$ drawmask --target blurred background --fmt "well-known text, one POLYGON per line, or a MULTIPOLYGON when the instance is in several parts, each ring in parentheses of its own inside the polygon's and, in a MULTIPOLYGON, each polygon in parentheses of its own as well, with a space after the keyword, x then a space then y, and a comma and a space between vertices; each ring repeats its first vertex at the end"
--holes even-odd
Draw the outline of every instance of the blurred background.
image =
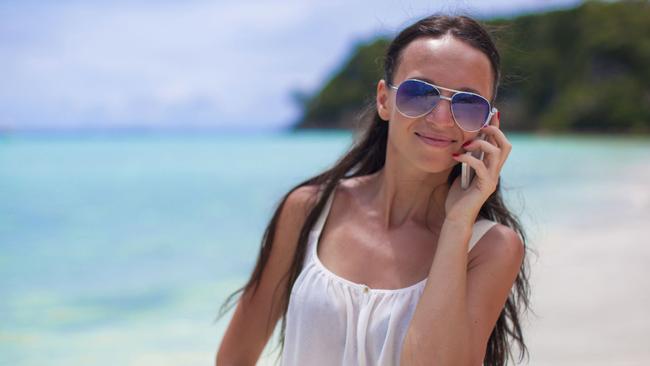
MULTIPOLYGON (((263 232, 282 195, 293 185, 329 167, 352 144, 359 112, 372 96, 381 73, 381 57, 390 38, 413 21, 435 12, 476 16, 489 26, 502 54, 503 79, 496 104, 501 111, 501 126, 514 146, 504 170, 502 183, 508 205, 524 222, 531 249, 532 308, 525 322, 530 365, 650 365, 650 248, 647 231, 650 206, 650 1, 497 0, 493 1, 204 1, 0 1, 0 365, 146 365, 211 364, 231 314, 214 323, 219 308, 228 295, 245 284, 256 260, 263 232)), ((273 364, 275 336, 258 364, 273 364)))

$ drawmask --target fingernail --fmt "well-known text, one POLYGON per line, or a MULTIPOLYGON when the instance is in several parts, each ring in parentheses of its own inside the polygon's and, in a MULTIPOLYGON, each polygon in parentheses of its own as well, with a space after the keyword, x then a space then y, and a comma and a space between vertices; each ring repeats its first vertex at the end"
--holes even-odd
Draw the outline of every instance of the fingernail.
POLYGON ((469 140, 462 144, 462 147, 465 147, 473 142, 473 140, 469 140))
POLYGON ((500 120, 500 111, 497 111, 497 119, 500 120))
POLYGON ((453 153, 452 155, 453 157, 457 157, 460 156, 460 153, 453 153))

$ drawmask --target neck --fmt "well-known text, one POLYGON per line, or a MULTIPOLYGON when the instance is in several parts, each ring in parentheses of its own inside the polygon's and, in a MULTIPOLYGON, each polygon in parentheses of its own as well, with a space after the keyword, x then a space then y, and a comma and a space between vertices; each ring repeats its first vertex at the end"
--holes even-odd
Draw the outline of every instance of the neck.
POLYGON ((377 204, 377 208, 381 216, 382 226, 387 230, 396 229, 408 224, 413 224, 424 227, 439 227, 445 219, 445 201, 448 193, 447 178, 451 169, 434 173, 403 169, 397 169, 387 164, 383 169, 376 173, 372 190, 372 200, 377 204))

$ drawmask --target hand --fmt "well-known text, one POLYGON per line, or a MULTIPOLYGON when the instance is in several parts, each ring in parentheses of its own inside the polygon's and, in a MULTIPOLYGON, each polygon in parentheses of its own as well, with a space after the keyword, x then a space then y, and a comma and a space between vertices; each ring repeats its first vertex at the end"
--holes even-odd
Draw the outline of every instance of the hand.
POLYGON ((486 140, 475 139, 468 145, 463 148, 468 151, 484 151, 484 157, 482 161, 468 154, 462 154, 453 158, 457 161, 467 163, 476 173, 467 190, 462 190, 460 186, 461 179, 460 174, 455 180, 450 188, 445 203, 446 219, 465 222, 472 225, 484 203, 496 189, 501 170, 512 148, 510 143, 499 127, 499 113, 492 117, 490 125, 485 127, 480 132, 487 136, 486 140))

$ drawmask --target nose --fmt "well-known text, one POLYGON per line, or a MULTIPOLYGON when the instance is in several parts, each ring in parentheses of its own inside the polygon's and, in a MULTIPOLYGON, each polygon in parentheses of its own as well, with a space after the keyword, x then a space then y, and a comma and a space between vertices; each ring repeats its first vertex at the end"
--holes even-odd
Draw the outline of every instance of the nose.
POLYGON ((441 127, 451 127, 455 125, 455 124, 451 110, 451 98, 441 95, 440 99, 434 108, 428 114, 424 116, 426 121, 439 125, 441 127))

